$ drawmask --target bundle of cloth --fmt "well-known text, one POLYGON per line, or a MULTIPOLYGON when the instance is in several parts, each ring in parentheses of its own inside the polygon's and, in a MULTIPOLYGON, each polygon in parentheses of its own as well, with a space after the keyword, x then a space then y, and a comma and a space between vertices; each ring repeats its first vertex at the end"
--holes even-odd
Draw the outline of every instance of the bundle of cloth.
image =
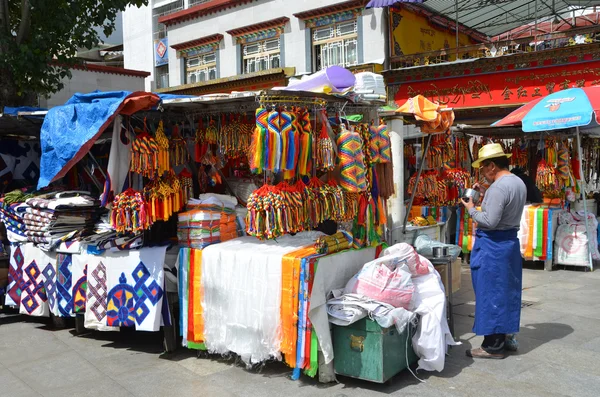
POLYGON ((81 237, 91 234, 100 214, 99 201, 95 199, 85 192, 73 192, 51 193, 31 198, 26 201, 27 206, 23 215, 24 222, 27 228, 26 233, 28 240, 38 244, 41 248, 50 250, 55 248, 63 242, 77 240, 81 237))
POLYGON ((378 258, 365 264, 361 270, 349 280, 344 290, 332 291, 331 297, 326 304, 330 323, 346 326, 366 317, 373 319, 382 327, 387 328, 395 325, 399 333, 403 333, 409 323, 414 323, 418 313, 420 319, 417 330, 412 340, 414 350, 420 358, 419 369, 442 371, 444 367, 444 357, 447 351, 447 345, 457 345, 450 333, 446 317, 446 302, 444 288, 441 278, 429 260, 417 253, 413 247, 405 243, 400 243, 383 250, 378 258))
POLYGON ((338 252, 344 250, 349 249, 353 240, 352 235, 348 232, 344 231, 340 231, 330 236, 322 236, 318 238, 315 243, 315 249, 318 254, 330 254, 338 252))
POLYGON ((27 206, 22 203, 15 203, 11 204, 5 203, 5 199, 0 199, 0 219, 4 224, 6 229, 7 239, 12 243, 28 242, 26 231, 27 227, 23 219, 23 215, 27 206))

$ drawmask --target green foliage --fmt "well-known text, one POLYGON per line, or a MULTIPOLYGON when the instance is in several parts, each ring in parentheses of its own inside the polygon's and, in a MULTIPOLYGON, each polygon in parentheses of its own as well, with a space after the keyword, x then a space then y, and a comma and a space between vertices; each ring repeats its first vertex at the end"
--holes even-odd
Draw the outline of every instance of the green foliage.
POLYGON ((119 11, 123 11, 128 5, 139 6, 146 5, 149 0, 0 0, 0 73, 11 76, 9 84, 12 84, 18 96, 26 92, 45 95, 62 89, 61 79, 70 75, 69 68, 78 62, 75 56, 78 49, 88 49, 96 47, 100 42, 97 31, 93 28, 101 26, 108 37, 115 29, 115 19, 119 11), (4 16, 3 9, 8 11, 8 17, 4 16))

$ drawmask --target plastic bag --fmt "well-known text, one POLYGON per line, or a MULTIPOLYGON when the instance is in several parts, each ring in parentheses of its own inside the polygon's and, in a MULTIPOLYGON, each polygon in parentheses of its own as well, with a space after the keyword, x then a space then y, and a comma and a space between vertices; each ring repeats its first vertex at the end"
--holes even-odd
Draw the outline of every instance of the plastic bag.
POLYGON ((433 247, 447 247, 449 251, 449 255, 455 260, 459 256, 461 252, 461 248, 456 245, 446 244, 436 241, 432 240, 430 236, 426 235, 419 235, 415 240, 414 244, 417 252, 421 255, 428 257, 433 257, 433 247))
MULTIPOLYGON (((410 245, 406 243, 399 243, 385 249, 380 255, 379 259, 383 259, 387 257, 393 258, 393 260, 405 260, 410 272, 414 276, 424 275, 429 273, 429 261, 425 258, 419 255, 415 249, 410 245)), ((391 264, 394 262, 389 260, 385 263, 391 264)))
POLYGON ((384 257, 365 264, 360 272, 350 280, 345 291, 347 293, 354 293, 366 296, 371 299, 390 304, 395 307, 401 307, 409 309, 414 291, 413 283, 411 278, 411 274, 406 261, 398 258, 392 258, 384 257))

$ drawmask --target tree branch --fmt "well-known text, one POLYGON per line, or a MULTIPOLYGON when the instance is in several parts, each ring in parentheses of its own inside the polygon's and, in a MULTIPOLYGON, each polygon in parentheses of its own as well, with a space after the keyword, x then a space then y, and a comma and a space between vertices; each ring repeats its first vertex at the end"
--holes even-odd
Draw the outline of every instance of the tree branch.
POLYGON ((31 24, 31 8, 29 0, 21 0, 21 21, 19 27, 19 32, 18 30, 16 41, 18 45, 22 44, 24 40, 28 38, 30 30, 31 24))
POLYGON ((3 32, 2 33, 9 35, 10 33, 10 25, 8 7, 8 0, 0 0, 0 28, 3 32))

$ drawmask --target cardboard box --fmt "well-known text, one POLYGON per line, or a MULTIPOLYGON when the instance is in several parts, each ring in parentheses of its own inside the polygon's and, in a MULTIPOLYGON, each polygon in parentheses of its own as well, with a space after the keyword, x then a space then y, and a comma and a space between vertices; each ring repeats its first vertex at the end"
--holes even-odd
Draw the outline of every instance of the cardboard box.
MULTIPOLYGON (((462 260, 459 258, 452 263, 452 292, 455 293, 460 290, 461 284, 461 274, 462 260)), ((448 291, 448 284, 447 273, 448 267, 445 265, 434 265, 435 268, 441 276, 447 295, 448 291)))

